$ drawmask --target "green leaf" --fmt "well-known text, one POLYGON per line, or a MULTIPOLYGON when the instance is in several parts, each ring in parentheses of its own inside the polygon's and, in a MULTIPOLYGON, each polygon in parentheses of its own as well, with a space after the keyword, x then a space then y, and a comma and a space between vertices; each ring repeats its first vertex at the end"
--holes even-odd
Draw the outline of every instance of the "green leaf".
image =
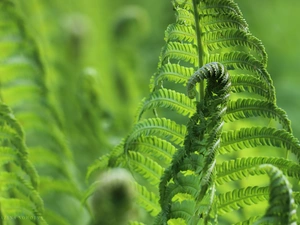
POLYGON ((132 151, 128 151, 128 167, 132 170, 138 173, 151 184, 154 186, 158 186, 160 179, 159 179, 163 173, 163 168, 158 164, 154 161, 149 158, 145 157, 141 154, 137 152, 132 151))
POLYGON ((149 136, 156 135, 166 138, 164 139, 168 139, 173 142, 177 145, 182 145, 186 129, 187 128, 183 125, 176 124, 174 121, 164 118, 149 118, 151 119, 146 119, 136 124, 126 142, 127 146, 125 146, 125 151, 129 150, 127 148, 130 143, 137 138, 141 136, 149 136))
POLYGON ((163 60, 167 60, 174 59, 186 62, 188 62, 196 66, 197 66, 198 62, 198 57, 196 49, 192 44, 188 44, 176 42, 169 42, 163 52, 163 60))
POLYGON ((181 93, 179 93, 169 89, 159 89, 159 90, 152 93, 149 98, 145 100, 141 112, 140 110, 139 119, 143 113, 147 110, 158 108, 160 107, 170 109, 173 111, 175 111, 179 114, 185 116, 191 116, 195 111, 195 105, 193 101, 185 95, 181 93))
POLYGON ((139 183, 135 183, 135 185, 137 192, 137 201, 139 205, 147 211, 153 216, 154 216, 158 215, 160 208, 158 202, 158 198, 153 192, 149 192, 146 187, 143 186, 138 184, 139 183))
POLYGON ((259 187, 255 186, 253 187, 249 186, 246 188, 239 189, 235 189, 232 191, 228 192, 224 194, 220 194, 217 196, 218 206, 218 215, 222 215, 246 206, 257 204, 261 203, 260 202, 268 200, 269 191, 269 187, 259 187))
POLYGON ((220 150, 218 151, 222 154, 229 152, 243 150, 247 148, 257 147, 262 146, 270 146, 285 149, 283 150, 288 150, 292 152, 296 155, 299 161, 300 155, 300 148, 299 141, 290 133, 284 130, 278 130, 274 128, 260 127, 252 127, 250 128, 243 128, 239 130, 235 130, 223 132, 221 137, 222 141, 220 150))
POLYGON ((279 108, 271 102, 254 99, 239 99, 235 101, 229 101, 227 110, 226 111, 226 115, 224 119, 226 121, 235 121, 241 119, 252 117, 258 117, 271 118, 277 120, 287 132, 291 132, 292 131, 291 127, 291 123, 287 116, 287 114, 283 110, 279 108))
POLYGON ((218 175, 216 181, 217 185, 221 185, 227 182, 238 180, 242 179, 250 175, 259 175, 267 173, 265 170, 259 168, 258 166, 264 164, 269 164, 278 167, 285 175, 299 179, 300 177, 300 167, 298 164, 286 159, 282 158, 273 157, 269 157, 263 156, 265 157, 252 157, 238 158, 234 160, 225 161, 221 164, 216 164, 216 170, 218 175))
POLYGON ((132 146, 130 146, 130 150, 135 151, 137 151, 150 158, 154 161, 166 166, 171 162, 172 158, 172 157, 177 150, 176 147, 171 144, 171 143, 161 139, 155 136, 147 136, 145 137, 139 137, 136 141, 132 142, 132 146))
POLYGON ((288 181, 279 169, 273 166, 268 164, 260 165, 260 168, 264 168, 267 172, 270 178, 270 189, 269 206, 264 216, 260 220, 255 223, 255 225, 262 224, 279 224, 296 225, 297 220, 296 207, 298 207, 294 204, 294 200, 292 194, 292 190, 290 185, 288 181))

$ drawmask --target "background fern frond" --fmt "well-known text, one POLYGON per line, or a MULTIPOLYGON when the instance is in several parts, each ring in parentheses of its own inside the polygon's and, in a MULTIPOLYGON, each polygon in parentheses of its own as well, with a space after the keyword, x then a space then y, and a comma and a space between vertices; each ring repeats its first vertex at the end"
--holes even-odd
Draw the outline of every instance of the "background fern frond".
POLYGON ((292 195, 292 191, 290 185, 288 181, 282 173, 282 172, 275 167, 271 165, 266 164, 259 167, 266 168, 268 174, 270 178, 270 189, 269 206, 264 216, 254 224, 297 224, 296 206, 293 199, 292 195))
POLYGON ((38 176, 36 171, 28 159, 28 153, 24 141, 24 134, 19 124, 18 124, 9 108, 0 101, 0 127, 1 131, 0 140, 0 145, 2 153, 0 157, 1 165, 0 177, 1 195, 0 199, 1 209, 1 223, 7 218, 11 218, 21 224, 25 224, 26 222, 31 221, 35 224, 47 224, 43 218, 44 204, 38 192, 38 176), (21 218, 22 215, 25 218, 21 218))
MULTIPOLYGON (((25 139, 21 142, 26 142, 26 146, 28 146, 29 156, 41 177, 47 179, 41 179, 41 187, 46 187, 43 181, 48 179, 53 180, 57 179, 57 185, 61 181, 67 183, 73 183, 66 188, 45 188, 42 193, 42 197, 45 204, 45 208, 69 218, 66 220, 73 221, 70 215, 74 212, 63 212, 51 196, 59 193, 62 197, 62 201, 73 201, 73 205, 80 207, 80 200, 79 191, 82 187, 77 183, 78 175, 74 160, 73 154, 67 145, 64 134, 62 131, 62 124, 55 107, 52 103, 48 87, 47 67, 38 45, 31 32, 30 27, 24 15, 24 9, 19 1, 4 1, 0 3, 1 13, 1 22, 3 30, 0 35, 1 43, 0 47, 2 52, 0 61, 1 73, 6 75, 0 76, 1 88, 1 100, 10 106, 19 122, 21 123, 25 133, 25 139), (43 161, 36 160, 42 155, 48 158, 43 161), (15 51, 6 51, 7 46, 11 46, 15 51), (77 192, 77 195, 67 195, 77 192), (15 43, 14 39, 18 39, 15 43), (69 198, 73 200, 65 200, 69 198), (9 42, 4 40, 10 40, 9 42)), ((16 147, 21 147, 17 140, 14 140, 16 147)), ((24 166, 25 171, 29 168, 24 166)))

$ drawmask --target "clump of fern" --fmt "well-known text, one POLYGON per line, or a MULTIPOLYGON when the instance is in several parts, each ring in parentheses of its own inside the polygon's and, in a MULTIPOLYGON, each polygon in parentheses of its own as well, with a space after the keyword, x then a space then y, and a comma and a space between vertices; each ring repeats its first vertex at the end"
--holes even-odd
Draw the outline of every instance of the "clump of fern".
POLYGON ((37 170, 40 176, 40 181, 39 192, 45 204, 45 212, 44 217, 47 222, 58 224, 67 224, 75 219, 69 215, 77 215, 71 211, 63 211, 63 203, 75 205, 76 204, 79 209, 81 197, 80 189, 72 152, 68 148, 62 128, 60 119, 49 98, 49 91, 46 84, 46 67, 40 52, 38 46, 29 31, 17 1, 3 1, 0 3, 1 13, 0 19, 1 33, 0 48, 2 53, 0 59, 1 76, 0 78, 1 86, 0 90, 1 96, 1 101, 10 106, 13 110, 14 114, 24 130, 25 141, 28 148, 29 156, 30 160, 37 170), (59 198, 61 202, 53 201, 54 197, 59 198))
MULTIPOLYGON (((275 196, 280 195, 279 186, 285 184, 285 178, 275 185, 271 182, 270 191, 267 183, 254 184, 244 180, 254 176, 268 174, 272 177, 276 170, 270 169, 274 166, 281 170, 284 176, 299 179, 299 141, 293 136, 290 123, 285 112, 276 105, 275 89, 271 78, 267 70, 267 54, 261 41, 252 35, 237 4, 231 0, 173 0, 173 5, 176 15, 176 22, 168 26, 165 35, 166 43, 162 50, 157 71, 150 81, 150 95, 143 100, 137 114, 136 121, 131 132, 110 154, 105 155, 90 166, 87 175, 88 179, 95 170, 121 166, 130 170, 135 178, 138 204, 149 213, 149 221, 156 219, 156 224, 198 224, 202 219, 204 223, 221 224, 233 223, 240 224, 252 222, 271 224, 280 215, 291 215, 291 217, 282 217, 281 224, 295 224, 297 219, 292 195, 298 203, 298 193, 282 196, 282 201, 290 201, 289 211, 277 202, 275 196), (213 62, 220 63, 223 71, 228 70, 231 82, 231 91, 226 96, 230 95, 226 105, 219 105, 224 97, 217 94, 225 89, 217 85, 223 82, 221 77, 207 84, 201 78, 199 86, 194 86, 188 96, 184 86, 192 84, 199 68, 206 73, 217 74, 217 69, 203 66, 213 62), (263 203, 268 201, 270 205, 265 215, 263 203), (221 130, 219 119, 224 120, 223 130, 221 130), (271 156, 273 151, 278 152, 278 157, 271 156), (182 118, 186 118, 187 125, 182 123, 182 118), (293 161, 289 158, 290 152, 294 157, 293 161), (273 209, 277 203, 276 215, 273 209), (209 107, 217 107, 210 112, 209 107), (197 97, 195 101, 188 97, 197 97), (258 211, 253 210, 254 204, 258 211), (273 166, 259 166, 266 164, 273 166), (246 206, 252 206, 251 210, 246 206)), ((292 188, 286 184, 283 193, 292 193, 292 188)))
POLYGON ((9 108, 2 102, 0 102, 0 128, 1 132, 0 139, 0 160, 1 164, 0 173, 0 188, 1 198, 0 196, 1 211, 0 224, 29 224, 29 220, 33 224, 47 224, 43 217, 44 209, 44 203, 38 191, 39 185, 39 178, 36 170, 28 158, 28 150, 25 144, 24 132, 9 108))

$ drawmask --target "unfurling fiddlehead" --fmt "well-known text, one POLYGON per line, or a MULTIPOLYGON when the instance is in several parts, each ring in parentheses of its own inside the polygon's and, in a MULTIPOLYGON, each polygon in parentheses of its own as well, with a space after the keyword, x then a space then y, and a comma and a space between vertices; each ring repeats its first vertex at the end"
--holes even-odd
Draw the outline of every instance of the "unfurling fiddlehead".
POLYGON ((213 215, 209 215, 212 210, 210 206, 214 200, 214 192, 215 156, 220 143, 220 139, 223 123, 223 116, 226 110, 231 84, 228 72, 222 64, 214 62, 202 67, 192 75, 187 84, 188 96, 193 99, 196 95, 196 84, 201 81, 207 78, 207 84, 205 96, 203 101, 197 103, 197 111, 190 119, 187 126, 187 132, 184 143, 184 148, 179 149, 174 155, 170 166, 165 170, 160 183, 160 204, 162 210, 157 219, 157 224, 166 224, 168 220, 176 219, 174 220, 182 219, 191 224, 201 220, 207 223, 213 215), (176 200, 181 199, 179 204, 176 200))

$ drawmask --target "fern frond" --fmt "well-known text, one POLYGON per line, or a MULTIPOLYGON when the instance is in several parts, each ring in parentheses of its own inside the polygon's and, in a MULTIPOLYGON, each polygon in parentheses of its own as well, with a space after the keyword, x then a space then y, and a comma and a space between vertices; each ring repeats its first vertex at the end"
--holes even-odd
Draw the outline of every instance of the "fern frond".
POLYGON ((167 63, 163 65, 162 65, 154 78, 153 76, 153 78, 150 85, 150 91, 153 91, 155 86, 156 86, 163 81, 171 81, 177 83, 181 83, 185 84, 190 76, 194 73, 194 69, 192 67, 188 67, 182 66, 178 64, 167 63))
MULTIPOLYGON (((176 124, 175 122, 165 118, 149 118, 151 119, 147 119, 143 120, 135 125, 132 132, 126 141, 127 147, 132 141, 141 136, 149 136, 156 135, 164 137, 165 139, 169 139, 178 145, 182 145, 182 141, 183 141, 186 129, 187 128, 183 125, 176 124)), ((128 150, 125 145, 126 152, 128 150)))
POLYGON ((171 144, 171 143, 159 138, 156 136, 145 136, 147 137, 142 136, 135 140, 130 147, 131 152, 132 151, 137 151, 141 153, 147 157, 150 158, 156 162, 160 162, 160 164, 164 165, 168 165, 171 161, 172 157, 175 153, 177 151, 176 147, 171 144))
POLYGON ((145 100, 145 101, 138 117, 140 118, 143 113, 147 110, 148 110, 161 107, 163 108, 167 108, 177 112, 178 114, 186 116, 188 115, 192 115, 193 114, 195 110, 195 106, 194 102, 185 95, 174 91, 169 89, 166 89, 162 88, 164 89, 160 89, 157 91, 152 93, 149 98, 145 100))
POLYGON ((163 59, 168 61, 172 59, 175 59, 181 61, 188 62, 192 64, 197 66, 198 61, 198 57, 196 49, 192 44, 188 44, 176 42, 169 42, 166 46, 166 47, 163 51, 162 57, 163 59))
POLYGON ((262 146, 269 146, 281 148, 285 150, 288 150, 294 153, 299 161, 300 155, 300 150, 299 152, 300 147, 299 142, 292 134, 284 130, 278 130, 274 128, 260 127, 253 127, 249 128, 243 128, 239 130, 225 131, 222 134, 222 140, 221 147, 219 150, 220 153, 223 154, 227 152, 237 151, 248 148, 262 146))
POLYGON ((238 158, 234 160, 225 161, 221 164, 216 164, 216 170, 218 175, 216 181, 217 185, 221 185, 227 182, 238 180, 246 177, 250 175, 259 175, 267 173, 257 166, 264 164, 269 164, 275 166, 281 170, 285 175, 299 179, 300 177, 300 167, 299 165, 288 160, 283 158, 269 157, 248 157, 246 158, 238 158), (252 168, 257 168, 255 170, 252 168))
POLYGON ((255 186, 253 187, 249 186, 246 188, 239 189, 235 189, 232 191, 228 192, 224 194, 220 194, 217 196, 218 206, 218 215, 222 215, 226 213, 230 213, 232 211, 237 210, 240 208, 244 208, 242 207, 260 203, 262 201, 268 200, 269 191, 269 187, 259 187, 255 186))
POLYGON ((105 155, 94 161, 88 168, 86 176, 86 181, 90 178, 91 174, 95 172, 97 170, 101 171, 108 167, 110 156, 109 154, 105 154, 105 155))
POLYGON ((171 210, 171 219, 174 218, 180 218, 186 221, 190 221, 193 216, 193 213, 195 205, 195 201, 189 200, 191 201, 185 200, 181 202, 177 201, 173 203, 170 210, 171 210))
MULTIPOLYGON (((68 146, 62 128, 62 124, 51 101, 48 86, 48 65, 43 61, 44 57, 41 53, 37 40, 32 37, 30 33, 31 26, 27 22, 27 17, 23 16, 24 10, 18 1, 13 1, 7 0, 0 3, 1 14, 0 19, 1 28, 0 37, 0 44, 1 58, 0 66, 1 74, 5 74, 5 76, 0 76, 1 88, 1 99, 11 107, 14 112, 17 119, 22 125, 24 132, 26 138, 16 137, 11 143, 12 149, 20 149, 20 152, 25 149, 25 139, 31 159, 36 163, 35 166, 41 176, 53 176, 59 180, 64 179, 64 186, 57 180, 57 184, 65 188, 55 189, 65 193, 65 198, 71 192, 78 192, 77 180, 79 172, 74 163, 73 155, 68 146), (5 51, 7 42, 12 36, 13 38, 9 44, 14 51, 5 51), (37 159, 43 157, 39 154, 43 152, 44 161, 37 159)), ((43 188, 47 185, 42 183, 45 179, 41 179, 40 187, 48 191, 42 195, 47 211, 50 208, 58 208, 53 204, 53 200, 46 195, 56 193, 54 189, 48 188, 43 188)), ((26 179, 32 179, 31 183, 34 188, 37 186, 32 166, 29 162, 26 164, 19 160, 20 166, 27 176, 23 174, 26 179)), ((79 204, 80 196, 75 200, 73 195, 69 196, 79 204)), ((28 158, 22 155, 21 160, 28 161, 28 158)), ((51 183, 55 187, 55 181, 51 183)))
POLYGON ((181 25, 188 26, 195 26, 195 21, 193 13, 189 10, 191 9, 185 9, 180 7, 179 9, 179 6, 176 10, 176 23, 181 25))
POLYGON ((0 101, 0 148, 1 152, 0 159, 1 164, 0 173, 0 184, 1 194, 0 201, 2 218, 13 218, 17 221, 21 219, 22 215, 24 220, 30 220, 35 224, 46 224, 42 216, 44 208, 42 199, 37 191, 38 185, 38 176, 36 170, 28 160, 28 154, 27 149, 24 143, 24 137, 23 132, 19 124, 18 124, 9 108, 0 101))
POLYGON ((239 99, 235 101, 229 101, 228 106, 224 120, 227 121, 235 121, 241 119, 253 117, 258 117, 271 118, 277 120, 287 132, 292 132, 291 123, 286 114, 283 110, 279 108, 271 102, 254 99, 239 99))
POLYGON ((152 192, 149 192, 146 187, 143 186, 138 184, 139 183, 135 183, 135 187, 137 191, 137 200, 138 204, 142 207, 153 216, 157 216, 159 212, 159 208, 160 209, 158 201, 159 201, 158 197, 152 192))
POLYGON ((260 220, 255 223, 255 225, 262 224, 275 224, 282 225, 280 224, 296 225, 297 223, 296 204, 295 206, 294 200, 292 196, 292 190, 288 181, 285 177, 280 170, 273 166, 268 164, 264 164, 259 167, 266 170, 270 178, 270 189, 269 206, 264 216, 260 220))
POLYGON ((227 29, 229 30, 221 31, 223 30, 218 30, 213 32, 209 32, 204 35, 204 41, 210 51, 213 51, 218 50, 223 48, 236 47, 245 47, 250 49, 255 52, 254 53, 258 55, 263 64, 265 65, 267 61, 267 55, 261 41, 247 32, 237 29, 227 29))
POLYGON ((9 198, 9 194, 8 193, 12 190, 14 190, 16 194, 17 193, 21 194, 24 198, 29 198, 34 205, 37 211, 42 213, 44 210, 43 202, 38 192, 24 179, 19 176, 16 171, 15 173, 3 171, 1 172, 0 173, 0 177, 1 185, 0 183, 1 190, 0 192, 2 197, 6 197, 9 198))
POLYGON ((38 224, 47 225, 47 223, 39 212, 32 210, 34 209, 33 205, 29 202, 22 199, 10 199, 0 198, 1 206, 1 214, 6 216, 3 218, 9 218, 13 220, 14 221, 30 221, 35 224, 38 224))
POLYGON ((172 24, 167 27, 165 39, 167 41, 177 41, 179 42, 184 41, 182 42, 196 43, 196 38, 194 34, 194 29, 190 26, 186 26, 179 24, 172 24))
MULTIPOLYGON (((299 141, 293 137, 290 123, 285 112, 277 107, 273 82, 266 68, 267 62, 267 55, 261 41, 251 34, 239 8, 233 0, 173 0, 173 5, 176 15, 176 23, 169 25, 165 33, 166 44, 162 49, 157 71, 151 79, 149 98, 145 98, 139 109, 136 123, 125 141, 118 146, 109 156, 105 156, 102 163, 109 166, 118 166, 129 167, 135 176, 138 193, 138 204, 156 217, 155 225, 170 224, 216 224, 220 215, 239 210, 245 206, 257 204, 268 199, 269 188, 249 186, 241 189, 234 189, 224 194, 217 195, 216 184, 220 190, 222 185, 250 176, 266 174, 269 169, 259 165, 268 163, 279 167, 286 176, 299 179, 300 166, 286 159, 262 157, 250 157, 223 162, 221 165, 216 163, 218 154, 223 154, 222 161, 226 158, 225 154, 261 146, 273 147, 294 153, 299 161, 299 141), (271 127, 254 127, 237 130, 222 131, 224 122, 232 122, 233 128, 241 119, 256 120, 261 118, 277 122, 283 129, 279 130, 271 127), (186 127, 176 121, 160 118, 156 112, 157 108, 173 110, 179 115, 191 117, 186 127), (187 95, 171 90, 173 83, 187 85, 187 95), (154 110, 154 116, 141 120, 148 110, 154 110), (160 198, 156 197, 158 178, 160 176, 159 190, 160 198), (231 90, 234 94, 234 99, 228 103, 231 90), (197 99, 196 105, 187 97, 197 99), (167 89, 163 86, 167 80, 167 89), (207 78, 206 88, 204 83, 207 78)), ((254 223, 259 217, 248 217, 241 214, 242 224, 254 223)))
POLYGON ((231 76, 232 84, 232 92, 235 93, 247 92, 253 94, 255 94, 262 97, 267 101, 273 101, 272 93, 269 89, 268 84, 265 83, 265 82, 258 78, 252 75, 240 74, 242 75, 233 75, 231 76))
POLYGON ((210 61, 219 62, 220 62, 226 66, 228 70, 233 69, 240 69, 246 72, 251 73, 263 80, 265 81, 268 86, 268 90, 273 94, 269 97, 275 100, 275 93, 273 83, 268 72, 267 71, 262 62, 259 61, 251 55, 241 52, 236 52, 238 51, 234 52, 215 54, 209 55, 210 61))
POLYGON ((158 164, 154 161, 148 158, 137 152, 131 151, 129 151, 128 156, 128 161, 127 163, 129 168, 134 171, 138 173, 146 180, 151 184, 154 186, 158 185, 160 180, 159 179, 163 173, 163 168, 158 164))
POLYGON ((244 19, 240 15, 232 13, 233 14, 207 14, 202 18, 201 22, 203 25, 205 32, 209 32, 218 30, 233 29, 237 29, 245 31, 248 31, 248 25, 244 19))
POLYGON ((203 4, 201 7, 201 13, 203 13, 205 15, 211 15, 209 14, 216 15, 220 14, 223 15, 234 14, 239 15, 241 16, 242 14, 237 4, 234 2, 230 0, 217 0, 215 1, 203 0, 203 4))

